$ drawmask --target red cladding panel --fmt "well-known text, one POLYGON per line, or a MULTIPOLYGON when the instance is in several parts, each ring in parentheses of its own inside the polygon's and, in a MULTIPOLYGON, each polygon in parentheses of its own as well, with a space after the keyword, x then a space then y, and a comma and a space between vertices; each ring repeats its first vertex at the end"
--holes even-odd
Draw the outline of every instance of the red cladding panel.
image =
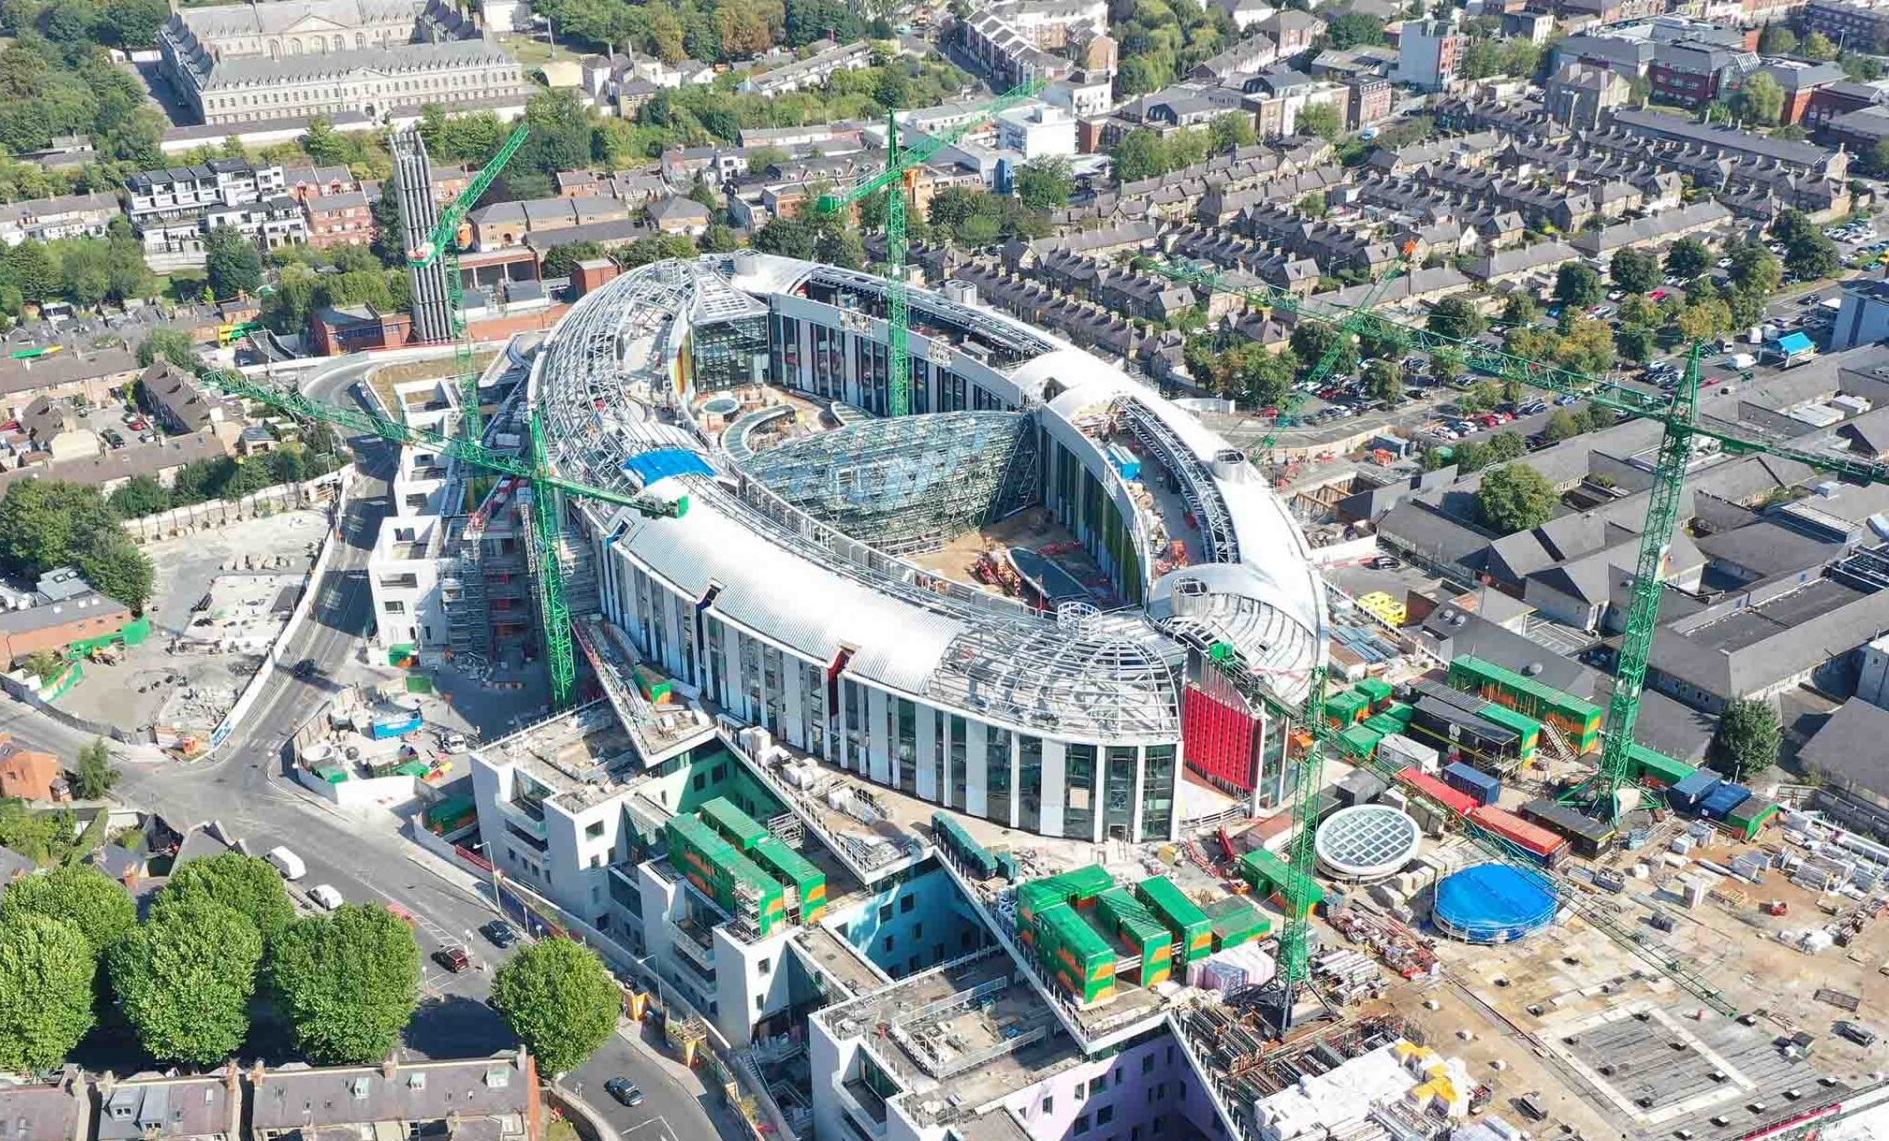
POLYGON ((1195 686, 1189 685, 1184 693, 1183 714, 1183 746, 1187 763, 1199 771, 1229 786, 1251 792, 1256 788, 1258 775, 1257 750, 1260 723, 1250 713, 1216 699, 1195 686))

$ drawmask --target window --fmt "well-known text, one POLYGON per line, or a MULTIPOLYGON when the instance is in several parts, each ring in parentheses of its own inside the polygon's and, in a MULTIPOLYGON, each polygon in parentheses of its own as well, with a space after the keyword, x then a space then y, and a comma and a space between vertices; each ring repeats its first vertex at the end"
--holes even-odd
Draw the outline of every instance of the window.
POLYGON ((894 937, 889 935, 883 938, 882 949, 886 952, 892 951, 894 944, 894 937))
POLYGON ((1141 1126, 1137 1125, 1132 1127, 1130 1132, 1129 1141, 1140 1141, 1142 1130, 1141 1126))
POLYGON ((1054 1103, 1052 1095, 1046 1095, 1043 1100, 1042 1105, 1042 1111, 1047 1114, 1053 1111, 1054 1103))
POLYGON ((403 614, 407 611, 404 601, 390 600, 384 603, 383 608, 386 613, 393 614, 403 614))
MULTIPOLYGON (((899 907, 900 913, 908 913, 913 910, 915 903, 915 896, 908 895, 901 898, 899 907)), ((885 915, 884 918, 889 918, 889 915, 885 915)))
POLYGON ((759 960, 758 969, 759 976, 765 977, 769 975, 771 971, 771 963, 770 959, 765 957, 759 960))
POLYGON ((1090 1120, 1087 1114, 1076 1116, 1074 1123, 1073 1133, 1077 1136, 1083 1135, 1089 1132, 1090 1128, 1090 1120))
POLYGON ((1096 1116, 1096 1123, 1099 1125, 1105 1125, 1111 1123, 1113 1116, 1113 1106, 1105 1106, 1098 1109, 1096 1116))
POLYGON ((914 938, 922 938, 923 932, 923 927, 922 922, 914 924, 914 938))
POLYGON ((604 823, 601 821, 596 821, 586 826, 585 831, 586 838, 595 839, 601 837, 604 831, 604 823))
POLYGON ((1153 1069, 1154 1059, 1153 1055, 1149 1054, 1142 1058, 1140 1072, 1145 1075, 1151 1073, 1153 1069))
POLYGON ((1097 1076, 1089 1082, 1088 1089, 1089 1096, 1093 1096, 1099 1093, 1104 1092, 1107 1088, 1107 1075, 1104 1073, 1097 1076))
POLYGON ((891 904, 885 904, 879 910, 879 919, 882 923, 891 921, 893 917, 893 909, 891 904))
POLYGON ((1152 1119, 1151 1126, 1151 1134, 1155 1136, 1159 1136, 1163 1134, 1165 1129, 1165 1119, 1164 1115, 1157 1115, 1152 1119))

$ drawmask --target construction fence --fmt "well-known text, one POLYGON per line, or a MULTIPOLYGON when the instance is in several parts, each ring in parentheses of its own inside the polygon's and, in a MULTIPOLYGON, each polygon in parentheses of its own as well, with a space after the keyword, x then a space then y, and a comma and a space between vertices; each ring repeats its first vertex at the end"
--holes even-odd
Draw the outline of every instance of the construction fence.
POLYGON ((147 516, 124 520, 121 525, 134 542, 142 544, 180 537, 286 511, 325 506, 337 502, 353 474, 353 465, 345 465, 333 472, 298 483, 277 485, 234 500, 217 500, 194 504, 147 516))

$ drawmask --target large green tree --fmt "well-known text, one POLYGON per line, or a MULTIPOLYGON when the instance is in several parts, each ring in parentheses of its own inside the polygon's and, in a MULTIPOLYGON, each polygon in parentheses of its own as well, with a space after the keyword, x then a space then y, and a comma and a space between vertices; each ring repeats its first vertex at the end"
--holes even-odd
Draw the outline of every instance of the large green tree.
POLYGON ((513 956, 495 975, 491 1002, 549 1075, 579 1068, 613 1033, 621 1008, 621 991, 595 952, 575 942, 554 937, 534 944, 513 956))
POLYGON ((1556 299, 1569 307, 1583 309, 1596 305, 1605 297, 1605 290, 1599 274, 1591 268, 1578 262, 1565 262, 1558 268, 1555 290, 1556 299))
POLYGON ((1484 527, 1498 534, 1509 534, 1534 529, 1552 518, 1557 499, 1553 485, 1535 469, 1523 463, 1510 463, 1484 473, 1476 498, 1479 515, 1484 527))
POLYGON ((1736 108, 1742 118, 1760 126, 1774 126, 1778 123, 1785 101, 1785 92, 1777 80, 1767 72, 1757 71, 1748 76, 1735 97, 1736 108))
POLYGON ((1437 302, 1432 309, 1428 319, 1428 326, 1431 331, 1440 335, 1460 340, 1470 339, 1484 331, 1486 323, 1479 309, 1470 297, 1452 296, 1437 302))
POLYGON ((102 953, 126 934, 137 922, 136 907, 125 888, 88 863, 61 866, 15 882, 0 897, 0 928, 10 927, 30 915, 42 915, 69 922, 78 930, 94 953, 102 953))
POLYGON ((263 283, 263 263, 261 255, 254 242, 237 230, 228 226, 217 226, 205 237, 206 275, 210 288, 218 299, 233 299, 241 295, 253 295, 259 292, 263 283))
POLYGON ((155 589, 155 573, 151 558, 120 529, 99 527, 77 537, 72 546, 73 561, 88 582, 107 596, 115 599, 139 614, 155 589))
POLYGON ((1711 255, 1705 244, 1696 238, 1686 237, 1677 240, 1668 248, 1665 265, 1668 274, 1687 282, 1701 274, 1711 265, 1711 255))
POLYGON ((153 329, 138 346, 138 361, 141 366, 148 366, 161 356, 182 369, 194 369, 199 360, 194 339, 185 330, 172 326, 160 326, 153 329))
POLYGON ((70 921, 23 910, 0 921, 0 1071, 15 1072, 50 1068, 61 1064, 93 1025, 94 987, 96 957, 84 934, 70 921))
POLYGON ((1781 746, 1781 726, 1775 710, 1764 700, 1740 700, 1732 703, 1722 712, 1708 751, 1708 758, 1713 767, 1738 781, 1743 781, 1762 772, 1776 763, 1781 746))
MULTIPOLYGON (((71 772, 73 793, 81 799, 99 799, 108 795, 121 779, 121 775, 112 764, 109 747, 103 738, 96 738, 93 742, 81 748, 76 758, 75 767, 71 772)), ((0 898, 0 907, 4 907, 4 900, 0 898)))
POLYGON ((166 900, 161 896, 147 921, 128 933, 107 952, 108 974, 120 1007, 147 1052, 161 1060, 209 1067, 237 1053, 249 1034, 250 1007, 264 943, 254 924, 240 912, 205 897, 166 900))
POLYGON ((1357 369, 1360 358, 1355 338, 1321 322, 1306 320, 1295 325, 1289 341, 1292 351, 1307 370, 1314 369, 1338 346, 1332 361, 1330 375, 1349 373, 1357 369))
POLYGON ((1067 207, 1075 186, 1069 161, 1056 155, 1029 160, 1018 168, 1015 178, 1015 191, 1023 203, 1033 209, 1049 211, 1067 207))
POLYGON ((1650 292, 1657 287, 1661 279, 1660 265, 1658 255, 1651 251, 1624 248, 1614 253, 1609 266, 1611 281, 1619 289, 1638 294, 1650 292))
POLYGON ((411 927, 380 905, 346 904, 331 915, 302 918, 291 923, 272 943, 268 972, 271 988, 291 1025, 299 1051, 318 1064, 369 1064, 384 1058, 398 1045, 400 1034, 417 1007, 421 955, 411 927))
POLYGON ((157 903, 165 905, 205 899, 229 908, 250 922, 265 940, 271 939, 293 920, 295 912, 278 871, 265 860, 232 852, 193 861, 176 870, 158 894, 157 903))
POLYGON ((31 578, 74 561, 77 543, 94 532, 115 530, 118 525, 114 514, 95 488, 54 480, 19 480, 10 485, 0 503, 0 564, 17 574, 31 578))

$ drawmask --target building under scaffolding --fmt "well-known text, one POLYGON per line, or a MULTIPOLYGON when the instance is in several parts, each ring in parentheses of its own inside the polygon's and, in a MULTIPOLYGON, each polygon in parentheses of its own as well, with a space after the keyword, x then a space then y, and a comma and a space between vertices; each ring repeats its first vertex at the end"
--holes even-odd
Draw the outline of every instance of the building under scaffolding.
POLYGON ((760 454, 746 469, 789 504, 890 555, 932 551, 969 530, 993 524, 1037 502, 1037 433, 1029 414, 967 411, 866 421, 792 441, 760 454))

